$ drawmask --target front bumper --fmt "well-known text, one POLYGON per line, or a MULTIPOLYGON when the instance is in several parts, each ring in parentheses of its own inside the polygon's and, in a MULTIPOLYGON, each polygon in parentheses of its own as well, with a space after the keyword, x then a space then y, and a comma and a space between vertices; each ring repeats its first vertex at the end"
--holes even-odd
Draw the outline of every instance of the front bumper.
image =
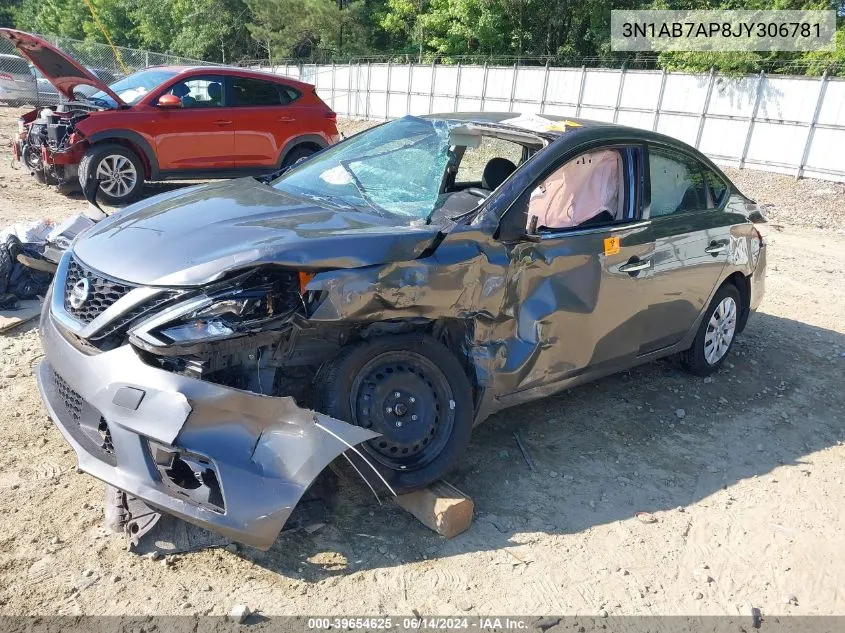
POLYGON ((145 364, 130 345, 90 356, 71 344, 51 315, 49 299, 41 316, 41 334, 45 355, 37 370, 38 387, 49 414, 77 455, 80 469, 158 509, 262 550, 270 547, 308 486, 332 460, 349 447, 377 436, 372 432, 297 406, 292 398, 263 396, 167 372, 145 364), (195 465, 197 459, 205 460, 219 485, 217 504, 197 500, 196 490, 180 489, 180 477, 169 478, 158 457, 163 452, 187 455, 186 462, 195 465))

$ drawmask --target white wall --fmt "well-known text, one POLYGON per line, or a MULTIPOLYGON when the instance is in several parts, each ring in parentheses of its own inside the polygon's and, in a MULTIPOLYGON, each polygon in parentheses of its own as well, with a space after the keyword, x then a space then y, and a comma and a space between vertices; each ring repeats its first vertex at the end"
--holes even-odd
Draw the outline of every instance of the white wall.
POLYGON ((367 64, 329 65, 279 66, 271 70, 315 85, 321 98, 340 115, 383 120, 411 114, 460 111, 504 111, 545 113, 615 122, 665 133, 697 147, 718 163, 845 182, 845 79, 754 75, 745 77, 627 70, 527 67, 367 64))

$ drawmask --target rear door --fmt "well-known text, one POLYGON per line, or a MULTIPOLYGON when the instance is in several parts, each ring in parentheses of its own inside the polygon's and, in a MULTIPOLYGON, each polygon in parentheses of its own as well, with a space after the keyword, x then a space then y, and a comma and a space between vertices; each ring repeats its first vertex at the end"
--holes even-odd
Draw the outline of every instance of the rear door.
POLYGON ((204 74, 181 78, 167 87, 161 94, 174 94, 182 99, 182 107, 177 109, 167 109, 155 107, 155 113, 149 127, 149 134, 153 136, 160 170, 164 172, 190 171, 195 172, 230 170, 234 169, 234 129, 235 109, 226 102, 225 76, 204 74))
POLYGON ((722 210, 728 197, 728 187, 718 174, 697 159, 674 148, 653 144, 648 147, 648 163, 650 203, 646 213, 650 219, 655 243, 647 335, 640 353, 648 353, 679 342, 690 329, 705 306, 726 264, 730 250, 732 218, 722 210))
POLYGON ((279 82, 246 77, 230 76, 230 94, 234 109, 235 128, 234 133, 234 157, 236 168, 272 168, 279 163, 281 153, 287 142, 297 135, 298 124, 302 118, 302 109, 297 103, 301 95, 297 90, 279 82))
POLYGON ((512 387, 516 392, 575 377, 591 369, 610 368, 626 364, 638 354, 647 316, 654 239, 648 222, 641 217, 643 194, 643 147, 618 145, 590 150, 549 171, 529 188, 527 209, 524 201, 518 200, 529 226, 531 216, 541 217, 536 238, 517 241, 510 252, 509 294, 516 298, 513 308, 516 317, 518 345, 508 352, 509 363, 515 367, 532 366, 530 374, 514 376, 512 387), (593 159, 600 159, 608 177, 592 176, 593 159), (608 169, 607 151, 620 153, 619 167, 608 169), (578 192, 572 193, 571 182, 580 178, 578 192), (611 176, 614 169, 619 172, 615 179, 611 176))

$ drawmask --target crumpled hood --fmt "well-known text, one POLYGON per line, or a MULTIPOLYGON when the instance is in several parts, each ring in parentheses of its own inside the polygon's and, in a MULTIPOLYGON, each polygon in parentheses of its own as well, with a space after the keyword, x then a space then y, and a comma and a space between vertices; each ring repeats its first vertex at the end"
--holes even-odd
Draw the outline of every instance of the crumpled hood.
POLYGON ((276 264, 304 270, 351 268, 409 260, 419 257, 432 243, 439 231, 435 226, 408 227, 402 220, 381 218, 364 212, 337 210, 279 191, 248 177, 168 192, 133 205, 92 227, 73 246, 74 253, 84 264, 114 278, 141 285, 192 286, 208 283, 228 271, 247 268, 257 264, 276 264))

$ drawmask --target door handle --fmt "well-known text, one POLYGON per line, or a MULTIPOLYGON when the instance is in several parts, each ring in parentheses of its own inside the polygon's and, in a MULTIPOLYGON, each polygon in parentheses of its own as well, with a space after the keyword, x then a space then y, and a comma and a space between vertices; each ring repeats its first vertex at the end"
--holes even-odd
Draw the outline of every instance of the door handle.
POLYGON ((729 246, 725 241, 713 241, 705 250, 706 253, 716 256, 718 254, 724 251, 728 250, 729 246))
POLYGON ((627 263, 620 266, 619 269, 622 272, 631 273, 635 273, 648 268, 651 267, 651 259, 647 259, 643 260, 630 261, 627 263))
POLYGON ((225 125, 229 125, 233 122, 230 120, 216 120, 215 119, 214 124, 222 126, 225 125))
POLYGON ((278 122, 283 123, 294 122, 296 118, 288 116, 284 116, 277 119, 278 122))

